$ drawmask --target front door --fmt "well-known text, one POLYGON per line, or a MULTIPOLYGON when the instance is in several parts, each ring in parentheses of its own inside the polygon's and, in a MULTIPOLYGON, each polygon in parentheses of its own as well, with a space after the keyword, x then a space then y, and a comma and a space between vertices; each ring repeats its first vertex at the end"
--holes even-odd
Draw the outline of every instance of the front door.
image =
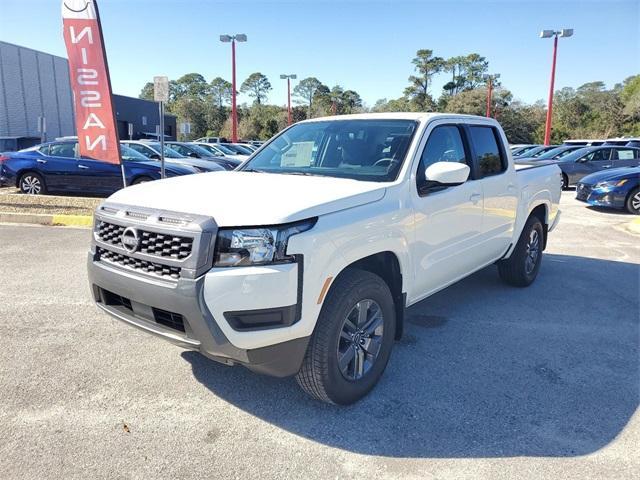
POLYGON ((414 288, 410 295, 410 301, 416 301, 456 280, 477 267, 477 257, 472 250, 476 245, 476 237, 482 232, 483 204, 482 188, 479 182, 471 178, 462 185, 449 187, 438 190, 429 190, 425 178, 425 169, 435 162, 445 161, 465 163, 471 167, 472 161, 464 130, 461 126, 437 122, 427 133, 426 139, 418 164, 415 168, 415 183, 411 185, 415 225, 415 237, 411 250, 414 269, 414 288))

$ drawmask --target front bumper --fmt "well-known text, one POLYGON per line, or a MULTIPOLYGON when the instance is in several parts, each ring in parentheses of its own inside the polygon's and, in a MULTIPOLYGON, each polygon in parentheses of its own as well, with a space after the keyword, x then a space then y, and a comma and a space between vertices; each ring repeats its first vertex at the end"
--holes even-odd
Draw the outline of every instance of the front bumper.
POLYGON ((211 269, 212 245, 215 241, 217 227, 211 219, 191 216, 179 227, 171 225, 168 220, 178 220, 177 214, 146 209, 130 209, 117 205, 107 205, 97 209, 92 246, 87 262, 89 280, 94 300, 99 308, 119 320, 184 348, 198 351, 208 357, 226 364, 241 364, 255 371, 275 376, 288 376, 298 372, 309 340, 309 334, 299 334, 299 297, 301 282, 301 264, 230 269, 211 269), (135 228, 142 241, 141 247, 133 252, 126 251, 120 239, 123 229, 135 228), (189 248, 189 253, 183 252, 182 248, 189 248))
POLYGON ((254 371, 274 376, 282 377, 295 374, 299 369, 307 347, 309 336, 255 349, 240 349, 231 344, 208 309, 203 297, 204 277, 196 279, 181 279, 174 285, 167 282, 141 278, 137 275, 94 261, 94 254, 88 253, 88 274, 94 300, 100 309, 123 322, 164 339, 185 349, 195 350, 216 361, 230 365, 241 364, 254 371), (166 322, 167 314, 172 314, 173 322, 166 322), (176 324, 182 325, 184 331, 175 328, 176 324))
POLYGON ((588 203, 589 205, 602 207, 617 208, 617 209, 624 208, 626 199, 625 192, 603 188, 593 188, 593 185, 578 183, 576 187, 576 199, 588 203))

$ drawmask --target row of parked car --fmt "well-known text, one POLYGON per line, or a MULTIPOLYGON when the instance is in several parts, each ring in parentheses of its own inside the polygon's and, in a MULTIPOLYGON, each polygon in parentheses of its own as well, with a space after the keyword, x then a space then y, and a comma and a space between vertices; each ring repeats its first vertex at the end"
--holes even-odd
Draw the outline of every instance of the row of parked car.
MULTIPOLYGON (((79 157, 76 139, 64 139, 45 143, 16 152, 0 154, 0 186, 17 186, 23 193, 32 194, 61 193, 77 193, 97 195, 109 195, 122 187, 123 169, 127 185, 133 185, 161 178, 161 146, 159 141, 142 140, 121 142, 122 167, 95 160, 79 157)), ((252 154, 258 147, 252 144, 238 144, 222 142, 213 143, 205 141, 188 142, 166 141, 164 147, 165 173, 167 177, 214 171, 233 170, 252 154)))
POLYGON ((624 209, 634 214, 640 214, 640 147, 640 138, 616 138, 605 140, 569 140, 561 145, 511 145, 511 152, 517 164, 557 163, 562 172, 562 185, 564 190, 576 185, 576 198, 595 206, 624 209))

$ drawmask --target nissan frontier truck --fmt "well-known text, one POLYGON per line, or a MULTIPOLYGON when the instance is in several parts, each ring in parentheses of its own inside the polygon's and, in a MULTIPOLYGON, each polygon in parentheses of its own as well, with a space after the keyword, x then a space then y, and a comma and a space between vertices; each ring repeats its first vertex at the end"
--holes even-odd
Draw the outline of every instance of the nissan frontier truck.
POLYGON ((377 383, 388 363, 394 342, 402 337, 405 309, 488 265, 496 264, 499 276, 509 285, 525 288, 537 278, 548 236, 558 222, 562 177, 557 165, 544 163, 515 167, 503 130, 495 120, 476 116, 430 113, 386 113, 337 116, 313 119, 294 124, 267 142, 235 171, 216 172, 173 178, 130 187, 115 193, 97 208, 88 260, 89 283, 97 306, 120 321, 228 365, 242 365, 254 371, 279 377, 295 375, 300 386, 319 401, 349 405, 366 395, 377 383))

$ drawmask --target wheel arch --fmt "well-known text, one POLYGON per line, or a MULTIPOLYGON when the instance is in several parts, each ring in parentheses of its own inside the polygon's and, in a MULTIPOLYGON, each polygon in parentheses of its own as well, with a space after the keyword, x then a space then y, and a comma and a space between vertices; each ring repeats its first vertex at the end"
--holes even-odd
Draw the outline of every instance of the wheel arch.
POLYGON ((402 337, 404 322, 404 312, 406 304, 406 293, 404 290, 402 266, 398 255, 392 251, 387 250, 371 254, 353 261, 345 266, 338 274, 335 279, 338 278, 348 270, 358 269, 373 273, 383 279, 388 286, 392 294, 394 301, 396 317, 396 332, 395 337, 397 341, 402 337))
POLYGON ((546 249, 548 233, 549 223, 549 208, 547 203, 543 202, 531 207, 527 220, 533 216, 537 217, 540 221, 543 227, 543 250, 546 249))
POLYGON ((43 183, 46 189, 46 179, 45 179, 43 174, 36 169, 32 167, 26 167, 16 172, 15 180, 15 184, 16 188, 19 188, 20 181, 25 174, 31 173, 36 174, 41 178, 43 183))

